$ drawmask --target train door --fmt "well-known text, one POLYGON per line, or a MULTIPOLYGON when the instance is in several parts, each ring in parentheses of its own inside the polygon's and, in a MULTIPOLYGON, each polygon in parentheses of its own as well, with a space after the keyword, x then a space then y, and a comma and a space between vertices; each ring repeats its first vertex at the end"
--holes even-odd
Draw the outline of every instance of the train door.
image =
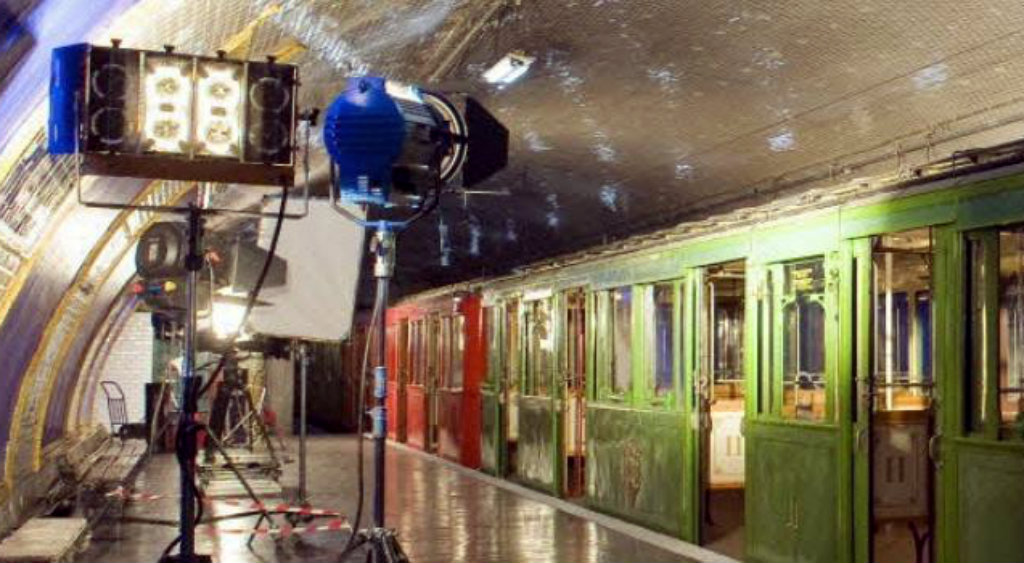
POLYGON ((562 396, 564 401, 563 411, 563 494, 567 497, 579 497, 585 493, 585 465, 586 459, 585 442, 586 338, 586 302, 585 293, 581 290, 570 290, 565 293, 565 358, 562 396))
POLYGON ((504 476, 514 476, 517 465, 518 434, 518 402, 519 398, 521 337, 519 329, 520 315, 518 300, 510 300, 505 304, 504 361, 501 377, 502 414, 502 430, 501 434, 504 442, 502 467, 504 476))
POLYGON ((427 422, 426 441, 425 450, 431 452, 438 452, 439 429, 438 431, 439 410, 438 389, 443 384, 444 356, 442 352, 443 339, 441 317, 435 313, 428 317, 428 358, 429 366, 426 393, 426 402, 427 422))
POLYGON ((861 343, 856 364, 860 383, 857 418, 857 477, 859 482, 861 519, 861 560, 877 563, 917 562, 930 563, 934 560, 932 541, 935 521, 934 504, 934 472, 930 454, 935 442, 935 389, 933 373, 933 249, 930 228, 878 236, 857 243, 857 331, 861 343))
POLYGON ((503 409, 504 397, 502 391, 504 355, 503 345, 504 341, 504 321, 501 304, 493 304, 483 308, 487 353, 486 376, 481 383, 481 469, 493 475, 503 475, 502 463, 504 446, 503 409))
POLYGON ((745 445, 742 433, 746 394, 744 348, 746 267, 743 260, 702 268, 697 286, 698 314, 698 376, 696 380, 696 409, 699 432, 698 448, 700 484, 701 543, 713 550, 738 558, 744 555, 745 482, 745 445))
POLYGON ((406 388, 411 380, 411 365, 413 356, 411 347, 410 326, 408 319, 404 319, 399 322, 397 338, 397 372, 396 376, 397 384, 395 391, 397 399, 395 403, 397 410, 395 414, 396 420, 396 431, 395 436, 398 441, 403 443, 407 441, 406 423, 407 409, 406 388))

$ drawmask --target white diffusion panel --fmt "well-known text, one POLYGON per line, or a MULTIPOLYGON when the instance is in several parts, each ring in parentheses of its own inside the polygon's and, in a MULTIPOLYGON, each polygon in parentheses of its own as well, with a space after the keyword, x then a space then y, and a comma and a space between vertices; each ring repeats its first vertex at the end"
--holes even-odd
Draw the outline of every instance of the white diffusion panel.
MULTIPOLYGON (((284 287, 263 289, 259 299, 272 305, 254 308, 248 326, 252 332, 279 337, 337 341, 346 337, 351 327, 356 292, 362 260, 364 230, 331 209, 330 202, 315 200, 310 202, 309 215, 302 219, 285 219, 276 254, 287 261, 287 282, 284 287)), ((264 219, 261 223, 259 245, 268 249, 276 219, 264 219)), ((264 211, 275 213, 280 201, 274 199, 265 204, 264 211)), ((289 211, 301 212, 302 202, 289 202, 289 211)))

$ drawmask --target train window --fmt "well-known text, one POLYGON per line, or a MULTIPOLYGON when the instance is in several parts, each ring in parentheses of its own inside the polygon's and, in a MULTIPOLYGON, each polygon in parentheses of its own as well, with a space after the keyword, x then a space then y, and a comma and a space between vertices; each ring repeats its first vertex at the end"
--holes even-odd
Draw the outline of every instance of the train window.
POLYGON ((772 383, 773 347, 773 328, 771 320, 771 305, 774 293, 773 274, 772 270, 766 270, 765 275, 762 298, 757 303, 760 352, 758 370, 758 411, 765 414, 773 412, 775 403, 772 383))
POLYGON ((484 308, 484 314, 486 335, 488 346, 487 379, 491 385, 498 385, 500 378, 500 372, 502 348, 501 343, 501 325, 502 319, 498 308, 493 306, 484 308))
POLYGON ((1007 438, 1024 438, 1024 228, 1016 227, 972 236, 969 240, 968 250, 970 273, 968 278, 970 305, 970 324, 968 345, 971 351, 971 372, 969 393, 971 398, 971 430, 980 431, 992 428, 992 432, 1007 438), (989 420, 995 421, 990 428, 989 420))
POLYGON ((421 384, 422 380, 421 349, 421 321, 414 321, 411 323, 410 336, 410 379, 413 384, 421 384))
POLYGON ((873 317, 873 384, 877 392, 873 394, 875 411, 895 411, 924 410, 929 408, 932 393, 931 360, 932 333, 931 312, 931 236, 927 229, 881 236, 876 241, 872 259, 873 317))
POLYGON ((438 387, 445 388, 450 387, 451 373, 452 335, 452 318, 447 316, 440 319, 440 328, 438 368, 438 387))
POLYGON ((648 302, 646 315, 648 351, 653 365, 653 383, 655 395, 662 396, 673 391, 673 376, 675 359, 674 328, 675 307, 678 291, 673 283, 662 283, 647 288, 646 295, 648 302))
POLYGON ((783 265, 782 324, 782 364, 783 370, 782 417, 810 420, 823 420, 825 416, 825 318, 824 300, 825 279, 823 257, 783 265))
POLYGON ((410 352, 409 321, 403 320, 399 323, 397 338, 397 369, 396 380, 404 382, 408 381, 409 375, 409 368, 411 356, 410 352))
POLYGON ((433 315, 428 319, 426 327, 427 336, 426 340, 427 368, 426 373, 427 385, 437 386, 440 382, 440 357, 441 348, 440 344, 441 334, 441 326, 440 319, 437 315, 433 315))
POLYGON ((613 355, 612 364, 611 391, 617 394, 624 394, 629 390, 631 381, 632 349, 631 343, 632 327, 632 287, 623 287, 612 290, 611 295, 612 300, 611 333, 613 341, 612 350, 613 355))
POLYGON ((504 318, 506 322, 505 346, 506 352, 505 356, 504 377, 508 392, 513 395, 519 392, 520 384, 520 360, 521 338, 519 332, 519 301, 510 301, 505 305, 504 318))
POLYGON ((540 299, 527 304, 525 319, 526 341, 526 385, 524 391, 527 395, 542 396, 547 396, 554 360, 554 345, 555 341, 552 329, 550 305, 550 299, 540 299))
POLYGON ((450 372, 449 387, 460 390, 463 386, 464 376, 465 324, 465 318, 461 315, 457 315, 452 318, 451 368, 450 372))
POLYGON ((999 268, 999 364, 998 401, 1001 425, 1017 437, 1024 438, 1024 228, 1000 231, 999 240, 1000 251, 999 268))

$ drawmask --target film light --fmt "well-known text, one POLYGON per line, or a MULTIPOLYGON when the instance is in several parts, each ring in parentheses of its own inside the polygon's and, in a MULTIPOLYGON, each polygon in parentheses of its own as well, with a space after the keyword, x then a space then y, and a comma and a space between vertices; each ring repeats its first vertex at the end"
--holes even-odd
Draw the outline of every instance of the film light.
POLYGON ((192 106, 192 81, 193 61, 181 56, 145 56, 143 84, 144 84, 142 150, 163 153, 188 154, 190 146, 190 137, 192 106))
POLYGON ((197 131, 196 147, 199 154, 214 156, 238 158, 241 152, 242 69, 237 65, 221 62, 201 61, 197 70, 197 131))
POLYGON ((297 67, 269 59, 265 62, 231 60, 223 56, 205 57, 177 54, 169 47, 162 52, 125 49, 115 42, 111 48, 81 44, 58 48, 53 51, 50 94, 49 147, 50 154, 81 154, 83 174, 251 184, 293 184, 296 108, 298 82, 297 67))

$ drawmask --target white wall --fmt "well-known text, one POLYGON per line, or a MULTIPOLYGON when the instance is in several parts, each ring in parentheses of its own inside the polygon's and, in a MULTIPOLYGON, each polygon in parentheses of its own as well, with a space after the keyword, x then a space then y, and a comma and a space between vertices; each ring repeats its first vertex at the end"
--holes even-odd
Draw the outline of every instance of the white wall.
MULTIPOLYGON (((129 318, 117 341, 113 345, 104 367, 103 372, 99 374, 99 381, 110 380, 117 382, 124 390, 128 417, 130 422, 143 422, 145 417, 145 384, 150 382, 152 378, 153 346, 154 334, 149 313, 134 313, 129 318)), ((92 416, 93 423, 103 425, 109 429, 109 421, 107 401, 101 386, 97 384, 92 416)))
POLYGON ((267 358, 264 365, 265 383, 267 390, 267 401, 270 407, 276 413, 280 434, 286 436, 292 434, 294 411, 294 375, 292 361, 289 359, 267 358))

